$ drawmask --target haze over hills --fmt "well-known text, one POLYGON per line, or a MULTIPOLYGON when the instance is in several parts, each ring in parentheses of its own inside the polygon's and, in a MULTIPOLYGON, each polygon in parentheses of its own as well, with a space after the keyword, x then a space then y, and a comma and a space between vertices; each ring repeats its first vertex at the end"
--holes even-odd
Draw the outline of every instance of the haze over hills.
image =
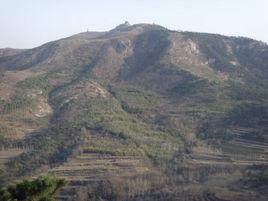
POLYGON ((0 147, 1 184, 5 185, 23 177, 32 177, 42 174, 55 175, 69 180, 69 185, 61 189, 54 198, 58 200, 183 200, 187 201, 258 200, 267 200, 268 168, 268 45, 252 39, 201 33, 171 31, 158 25, 146 24, 130 25, 126 22, 107 32, 86 32, 48 43, 36 48, 27 50, 5 49, 0 50, 0 147))

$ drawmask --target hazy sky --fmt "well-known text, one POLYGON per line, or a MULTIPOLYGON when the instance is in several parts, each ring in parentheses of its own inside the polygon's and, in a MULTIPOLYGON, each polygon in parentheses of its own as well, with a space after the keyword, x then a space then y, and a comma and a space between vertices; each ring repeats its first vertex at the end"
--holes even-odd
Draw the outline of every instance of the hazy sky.
POLYGON ((241 35, 268 42, 268 0, 0 0, 0 48, 8 47, 19 48, 29 48, 37 46, 49 41, 57 39, 88 30, 97 31, 106 31, 127 20, 132 24, 139 23, 154 23, 159 24, 173 30, 183 30, 203 32, 219 33, 227 35, 241 35))

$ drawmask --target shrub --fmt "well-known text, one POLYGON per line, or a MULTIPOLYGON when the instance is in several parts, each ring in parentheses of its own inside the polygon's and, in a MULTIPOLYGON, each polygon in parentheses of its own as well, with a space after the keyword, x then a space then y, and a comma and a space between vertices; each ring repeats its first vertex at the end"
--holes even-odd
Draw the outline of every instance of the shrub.
POLYGON ((18 201, 16 200, 25 201, 45 201, 52 200, 52 197, 57 190, 67 184, 66 180, 53 177, 45 176, 41 176, 31 181, 29 180, 24 180, 20 182, 15 185, 9 186, 5 188, 0 189, 0 200, 3 201, 18 201))

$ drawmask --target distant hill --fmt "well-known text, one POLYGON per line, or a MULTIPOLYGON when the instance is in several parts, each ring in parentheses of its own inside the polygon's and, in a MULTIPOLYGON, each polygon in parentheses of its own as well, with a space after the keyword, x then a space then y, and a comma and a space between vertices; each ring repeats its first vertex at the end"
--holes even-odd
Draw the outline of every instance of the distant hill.
POLYGON ((69 185, 61 189, 54 198, 58 200, 176 200, 199 201, 246 200, 267 200, 267 195, 260 193, 261 185, 266 185, 264 180, 258 181, 258 189, 248 184, 244 175, 248 177, 247 170, 259 174, 266 171, 268 160, 268 44, 243 37, 230 37, 213 34, 172 31, 158 25, 146 24, 129 25, 125 23, 108 32, 86 32, 48 43, 36 48, 24 50, 8 49, 0 49, 0 179, 3 186, 23 177, 30 177, 45 173, 68 179, 69 185))

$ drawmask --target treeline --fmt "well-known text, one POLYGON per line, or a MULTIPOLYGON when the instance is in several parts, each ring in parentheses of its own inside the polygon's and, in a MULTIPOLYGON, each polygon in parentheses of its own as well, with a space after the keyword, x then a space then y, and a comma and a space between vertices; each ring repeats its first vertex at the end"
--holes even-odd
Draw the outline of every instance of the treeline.
POLYGON ((31 106, 32 106, 34 102, 34 98, 33 98, 30 90, 34 89, 36 90, 40 90, 36 93, 39 95, 46 97, 48 96, 48 94, 52 88, 51 83, 50 85, 49 79, 47 75, 41 75, 39 76, 27 78, 21 82, 17 83, 15 93, 10 102, 3 102, 3 100, 0 104, 1 105, 0 110, 0 115, 6 114, 15 113, 20 109, 26 109, 31 106))
POLYGON ((19 83, 19 86, 20 88, 25 90, 30 89, 37 89, 42 90, 42 95, 47 96, 52 87, 49 81, 49 79, 47 75, 38 75, 40 76, 32 77, 28 78, 19 83))
POLYGON ((257 187, 260 186, 268 186, 268 165, 262 164, 260 165, 253 165, 246 168, 243 173, 244 177, 243 176, 243 181, 246 185, 251 186, 257 187))
POLYGON ((29 97, 24 94, 24 95, 19 96, 17 95, 12 101, 7 103, 3 106, 1 112, 0 110, 0 115, 8 114, 13 113, 15 113, 20 109, 24 108, 26 111, 27 107, 28 107, 32 105, 33 101, 33 99, 29 97))
POLYGON ((13 172, 17 175, 28 175, 30 174, 43 165, 51 165, 59 163, 65 161, 67 157, 71 154, 74 149, 78 145, 80 141, 81 128, 77 125, 71 124, 61 124, 51 125, 51 127, 47 129, 41 131, 30 137, 25 139, 20 144, 30 146, 31 150, 16 157, 12 159, 7 163, 9 170, 13 172))

